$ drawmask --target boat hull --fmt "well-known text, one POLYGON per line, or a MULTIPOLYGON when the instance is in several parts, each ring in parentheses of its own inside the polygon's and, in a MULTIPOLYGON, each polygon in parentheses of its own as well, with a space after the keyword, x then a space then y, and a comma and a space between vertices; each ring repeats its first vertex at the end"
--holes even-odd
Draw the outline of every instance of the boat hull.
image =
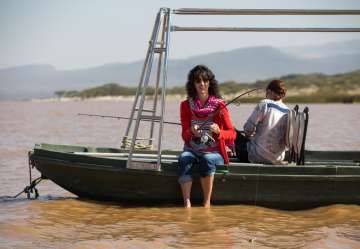
MULTIPOLYGON (((325 162, 302 166, 290 165, 276 165, 244 164, 232 162, 225 172, 221 166, 215 175, 212 204, 242 204, 257 205, 274 208, 295 210, 340 203, 345 204, 360 204, 360 170, 359 163, 353 160, 343 161, 346 165, 334 164, 334 159, 327 164, 325 162)), ((163 160, 161 171, 130 169, 126 168, 126 157, 100 156, 88 155, 89 148, 83 147, 42 145, 35 148, 30 157, 32 163, 41 173, 43 177, 51 180, 58 185, 80 197, 97 200, 112 201, 124 203, 147 204, 163 203, 174 204, 182 203, 181 191, 177 179, 177 160, 163 160), (76 151, 85 151, 85 154, 76 154, 76 151)), ((191 196, 194 203, 202 201, 202 195, 196 170, 194 174, 194 184, 191 196)), ((112 148, 113 152, 122 152, 112 148)), ((356 153, 351 155, 358 157, 356 153)))

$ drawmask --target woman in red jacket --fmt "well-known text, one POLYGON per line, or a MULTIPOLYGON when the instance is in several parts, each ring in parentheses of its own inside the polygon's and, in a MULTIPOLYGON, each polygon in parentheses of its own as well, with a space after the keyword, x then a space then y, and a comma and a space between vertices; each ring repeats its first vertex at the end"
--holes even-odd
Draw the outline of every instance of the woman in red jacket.
POLYGON ((210 207, 210 202, 216 165, 228 164, 229 161, 226 149, 227 144, 232 144, 237 134, 232 126, 229 114, 224 102, 219 93, 218 84, 212 71, 204 65, 197 65, 189 72, 186 86, 187 96, 187 100, 181 102, 181 107, 180 112, 182 128, 182 137, 184 141, 184 150, 179 158, 179 182, 181 186, 184 203, 185 208, 191 208, 190 196, 192 181, 192 176, 191 172, 194 164, 199 165, 200 180, 203 192, 203 207, 210 207))

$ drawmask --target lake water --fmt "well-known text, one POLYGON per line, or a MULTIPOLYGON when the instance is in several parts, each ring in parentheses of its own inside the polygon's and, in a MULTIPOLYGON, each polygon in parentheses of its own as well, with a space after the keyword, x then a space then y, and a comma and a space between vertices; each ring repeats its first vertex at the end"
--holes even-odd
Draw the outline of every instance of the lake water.
MULTIPOLYGON (((10 200, 2 197, 20 192, 28 182, 28 171, 27 152, 32 149, 35 143, 79 144, 95 146, 118 147, 124 134, 127 122, 122 120, 78 116, 77 113, 95 113, 99 114, 128 116, 132 105, 130 101, 106 102, 84 101, 86 102, 0 102, 0 248, 190 248, 346 248, 360 248, 360 205, 336 205, 301 211, 283 211, 243 205, 214 206, 209 210, 196 206, 189 210, 176 206, 139 207, 110 203, 83 201, 49 181, 42 182, 38 187, 40 194, 40 199, 28 201, 24 195, 14 200, 10 200)), ((326 104, 322 105, 310 105, 310 119, 306 149, 319 150, 360 150, 360 105, 326 104)), ((172 149, 181 149, 180 127, 175 125, 166 125, 164 132, 163 148, 172 149)), ((230 106, 233 124, 240 129, 255 105, 230 106)), ((179 102, 173 101, 167 103, 166 121, 179 121, 179 102)), ((147 131, 142 129, 144 137, 147 131)))

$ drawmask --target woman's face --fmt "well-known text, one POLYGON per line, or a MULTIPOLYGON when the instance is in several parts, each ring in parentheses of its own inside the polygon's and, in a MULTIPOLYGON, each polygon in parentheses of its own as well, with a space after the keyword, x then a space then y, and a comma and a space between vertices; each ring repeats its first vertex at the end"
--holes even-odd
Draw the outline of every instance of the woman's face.
POLYGON ((197 93, 198 96, 207 96, 208 94, 209 85, 209 81, 204 81, 201 79, 197 80, 199 81, 195 81, 195 86, 197 93))

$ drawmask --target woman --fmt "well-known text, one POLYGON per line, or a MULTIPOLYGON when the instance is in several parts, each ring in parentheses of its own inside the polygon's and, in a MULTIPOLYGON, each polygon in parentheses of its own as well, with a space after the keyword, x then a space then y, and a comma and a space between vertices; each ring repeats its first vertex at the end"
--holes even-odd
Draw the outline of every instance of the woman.
POLYGON ((182 128, 182 137, 184 141, 184 150, 179 158, 179 182, 181 186, 184 203, 185 208, 191 208, 190 196, 192 181, 192 176, 191 172, 194 164, 199 165, 200 180, 203 192, 203 207, 210 207, 210 202, 216 165, 221 165, 229 163, 225 142, 231 143, 235 139, 236 135, 235 131, 232 126, 228 111, 219 93, 218 83, 214 75, 210 69, 203 65, 196 65, 189 73, 186 85, 187 99, 181 103, 180 113, 182 128))
POLYGON ((282 164, 285 156, 285 140, 287 120, 287 114, 289 109, 282 101, 286 93, 286 89, 284 81, 280 80, 273 80, 268 85, 266 89, 266 98, 261 101, 255 108, 251 115, 246 122, 244 126, 244 134, 238 131, 237 137, 235 142, 236 146, 236 152, 238 159, 242 162, 260 163, 269 164, 282 164))

